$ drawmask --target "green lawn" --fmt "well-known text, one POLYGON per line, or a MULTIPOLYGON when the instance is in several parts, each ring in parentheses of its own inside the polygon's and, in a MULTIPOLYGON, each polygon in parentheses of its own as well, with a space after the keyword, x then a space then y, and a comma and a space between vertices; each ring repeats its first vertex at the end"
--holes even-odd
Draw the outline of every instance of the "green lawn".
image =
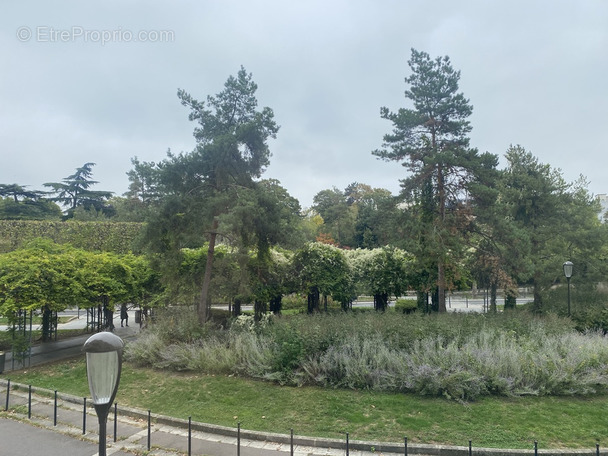
MULTIPOLYGON (((192 415, 192 420, 236 427, 238 421, 244 429, 289 433, 290 427, 299 435, 341 438, 349 431, 350 439, 401 442, 406 435, 410 442, 467 445, 470 438, 476 447, 532 448, 536 439, 540 448, 595 448, 596 442, 608 444, 608 395, 588 398, 554 397, 486 398, 468 405, 437 398, 422 398, 410 395, 304 387, 287 387, 265 382, 233 377, 180 374, 135 368, 125 364, 117 399, 119 404, 185 419, 192 415)), ((33 368, 3 376, 11 381, 60 391, 82 397, 89 396, 84 360, 33 368)))

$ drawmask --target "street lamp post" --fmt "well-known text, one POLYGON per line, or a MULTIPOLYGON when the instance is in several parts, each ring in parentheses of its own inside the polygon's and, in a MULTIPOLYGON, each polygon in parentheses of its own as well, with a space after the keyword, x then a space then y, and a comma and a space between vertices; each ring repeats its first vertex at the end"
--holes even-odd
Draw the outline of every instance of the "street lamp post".
POLYGON ((570 288, 570 279, 572 275, 573 271, 573 264, 571 261, 567 261, 563 263, 563 268, 564 274, 567 279, 568 287, 568 317, 572 316, 571 315, 571 309, 570 288))
POLYGON ((116 395, 119 383, 122 365, 122 355, 124 344, 121 338, 110 332, 102 332, 89 337, 83 346, 82 351, 86 353, 87 374, 89 387, 93 402, 99 421, 99 456, 106 456, 106 426, 108 413, 116 395))

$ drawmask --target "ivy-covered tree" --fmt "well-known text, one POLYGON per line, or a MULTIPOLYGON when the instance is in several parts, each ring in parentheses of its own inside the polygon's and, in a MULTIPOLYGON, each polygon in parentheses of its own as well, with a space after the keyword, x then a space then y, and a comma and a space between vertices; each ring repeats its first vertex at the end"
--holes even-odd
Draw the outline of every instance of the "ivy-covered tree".
POLYGON ((395 113, 385 107, 381 108, 381 117, 392 122, 393 132, 385 135, 382 149, 376 150, 372 153, 383 160, 400 161, 412 175, 401 181, 404 193, 410 204, 416 204, 421 210, 419 247, 416 256, 433 259, 435 274, 437 308, 441 313, 446 311, 445 292, 448 285, 446 266, 454 252, 462 248, 460 238, 462 219, 470 215, 466 203, 471 182, 480 168, 496 166, 497 158, 490 154, 478 154, 477 150, 470 147, 468 135, 472 128, 468 119, 472 112, 472 106, 459 90, 460 73, 452 67, 449 57, 430 58, 429 54, 412 49, 411 57, 408 61, 412 74, 405 79, 408 88, 405 92, 405 97, 412 102, 412 108, 401 108, 395 113))
POLYGON ((299 289, 307 294, 308 306, 308 313, 320 312, 320 295, 329 296, 341 303, 343 309, 348 309, 352 301, 354 288, 352 271, 343 252, 339 249, 333 246, 319 242, 309 243, 303 248, 298 250, 293 257, 294 270, 297 275, 297 279, 299 283, 299 289))
POLYGON ((53 182, 45 183, 44 186, 52 188, 52 193, 57 195, 49 199, 66 207, 65 218, 72 218, 76 209, 80 207, 87 211, 97 211, 109 216, 113 215, 113 209, 107 202, 114 192, 106 191, 96 191, 89 189, 98 182, 91 179, 93 163, 89 162, 76 169, 75 173, 65 178, 60 182, 53 182))
MULTIPOLYGON (((166 264, 164 256, 156 259, 164 264, 154 267, 159 273, 165 288, 165 298, 170 302, 180 304, 197 306, 203 279, 208 247, 205 245, 199 248, 184 248, 179 253, 179 257, 174 260, 179 260, 179 265, 166 264)), ((212 279, 212 295, 213 299, 230 302, 236 294, 240 293, 238 282, 239 268, 237 257, 234 253, 234 249, 224 244, 218 244, 215 249, 214 263, 215 273, 212 279)))
POLYGON ((299 202, 288 193, 277 180, 267 179, 255 183, 253 191, 242 194, 240 204, 233 210, 231 223, 236 227, 241 242, 240 247, 244 251, 251 247, 253 248, 252 256, 248 262, 250 285, 256 318, 260 318, 267 311, 268 305, 272 306, 275 312, 280 311, 282 296, 284 291, 278 279, 281 275, 277 269, 271 250, 272 246, 281 245, 285 247, 295 247, 302 246, 301 219, 299 202), (248 205, 245 199, 249 198, 248 205))
POLYGON ((366 293, 370 293, 374 298, 374 308, 379 311, 383 311, 387 309, 390 296, 401 296, 406 292, 410 284, 408 279, 411 257, 404 251, 393 247, 387 246, 382 248, 370 249, 359 249, 347 252, 347 257, 351 263, 354 271, 356 280, 366 293))

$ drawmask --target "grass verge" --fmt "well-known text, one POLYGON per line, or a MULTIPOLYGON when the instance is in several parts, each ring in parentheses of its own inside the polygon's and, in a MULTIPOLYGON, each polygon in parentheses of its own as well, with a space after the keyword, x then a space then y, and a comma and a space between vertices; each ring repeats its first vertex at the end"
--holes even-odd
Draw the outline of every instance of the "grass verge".
MULTIPOLYGON (((288 387, 231 376, 216 376, 173 373, 133 367, 127 363, 124 367, 117 399, 119 404, 185 419, 189 416, 198 421, 236 427, 238 421, 244 429, 288 433, 291 427, 299 435, 340 438, 348 431, 351 439, 362 440, 400 442, 406 435, 411 442, 467 446, 470 439, 475 447, 517 448, 532 448, 536 439, 540 448, 592 448, 608 434, 608 421, 604 418, 608 405, 608 395, 588 398, 560 397, 487 398, 467 404, 436 398, 423 398, 411 395, 305 387, 288 387)), ((82 397, 89 395, 84 360, 76 360, 32 368, 4 375, 12 381, 63 392, 82 397)))

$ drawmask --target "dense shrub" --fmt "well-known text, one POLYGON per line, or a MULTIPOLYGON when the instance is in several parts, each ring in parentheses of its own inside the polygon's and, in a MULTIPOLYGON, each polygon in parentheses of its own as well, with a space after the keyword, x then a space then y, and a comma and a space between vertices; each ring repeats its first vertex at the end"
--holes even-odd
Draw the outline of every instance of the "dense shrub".
POLYGON ((550 316, 539 318, 520 312, 493 315, 483 314, 405 315, 397 312, 341 313, 268 318, 256 325, 251 317, 239 317, 227 331, 208 326, 195 330, 195 325, 180 320, 194 320, 190 315, 171 314, 163 317, 137 340, 127 345, 127 360, 164 369, 193 370, 209 373, 236 374, 279 381, 286 384, 366 389, 414 393, 451 398, 464 401, 491 394, 508 395, 582 395, 605 391, 608 384, 608 339, 600 332, 579 333, 573 330, 571 320, 550 316))
MULTIPOLYGON (((575 324, 577 329, 581 331, 590 329, 603 331, 604 333, 608 332, 608 294, 605 289, 601 289, 594 285, 589 285, 585 286, 571 286, 571 317, 575 324)), ((547 291, 546 303, 542 305, 545 313, 552 313, 563 316, 567 315, 568 306, 567 287, 565 284, 547 291)))
POLYGON ((290 294, 282 298, 282 310, 291 310, 296 309, 306 311, 307 305, 307 300, 306 296, 298 294, 290 294))
POLYGON ((395 303, 395 310, 402 313, 410 313, 416 310, 418 304, 416 299, 412 299, 398 298, 395 303))

